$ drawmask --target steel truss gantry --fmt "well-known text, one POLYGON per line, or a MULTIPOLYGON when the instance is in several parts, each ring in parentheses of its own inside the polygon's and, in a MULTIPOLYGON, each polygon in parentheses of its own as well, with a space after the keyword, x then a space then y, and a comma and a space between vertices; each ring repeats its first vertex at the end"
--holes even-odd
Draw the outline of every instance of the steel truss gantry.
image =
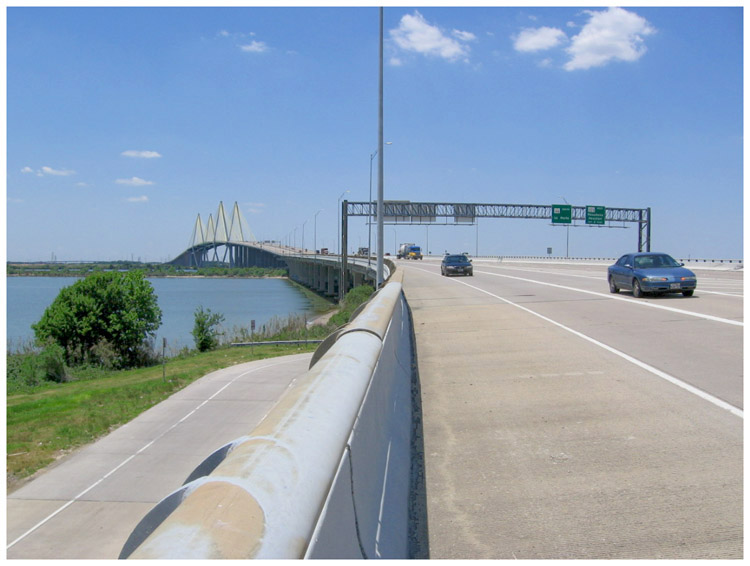
MULTIPOLYGON (((507 204, 459 203, 440 203, 397 201, 383 201, 383 223, 388 224, 439 224, 438 219, 444 219, 447 225, 452 218, 454 224, 473 224, 477 218, 497 218, 538 219, 552 221, 554 205, 507 204)), ((605 207, 605 222, 637 223, 638 227, 638 251, 651 251, 651 208, 615 208, 605 207)), ((377 202, 356 202, 342 201, 342 247, 344 258, 346 253, 347 222, 349 216, 376 218, 377 202)), ((587 206, 571 206, 572 221, 586 221, 587 206)), ((571 224, 555 223, 559 226, 568 226, 571 224)), ((600 225, 586 225, 593 227, 607 227, 600 225)))

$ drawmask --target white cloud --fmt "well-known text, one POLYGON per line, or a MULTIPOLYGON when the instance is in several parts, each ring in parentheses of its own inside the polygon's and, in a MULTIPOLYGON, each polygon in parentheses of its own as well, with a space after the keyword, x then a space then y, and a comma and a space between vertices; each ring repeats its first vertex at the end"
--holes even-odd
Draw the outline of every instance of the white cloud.
POLYGON ((532 52, 550 49, 558 46, 567 39, 566 34, 560 29, 548 27, 543 27, 539 28, 527 28, 522 30, 514 40, 514 47, 517 51, 526 52, 532 52))
POLYGON ((26 166, 20 171, 25 174, 28 173, 33 173, 33 169, 29 168, 31 167, 26 166))
POLYGON ((133 177, 129 179, 117 179, 115 182, 118 184, 133 186, 140 186, 151 185, 155 184, 151 181, 148 181, 137 177, 133 177))
POLYGON ((148 202, 149 200, 147 196, 143 195, 143 196, 134 197, 130 197, 124 200, 127 202, 132 203, 141 203, 148 202))
POLYGON ((240 45, 240 49, 245 52, 261 53, 267 51, 269 48, 265 42, 253 40, 250 44, 240 45))
POLYGON ((614 60, 632 62, 637 60, 645 54, 644 38, 655 33, 656 29, 650 25, 646 19, 632 12, 627 11, 621 8, 613 7, 603 11, 586 11, 590 18, 579 34, 573 37, 571 45, 566 52, 572 57, 564 67, 568 71, 602 66, 614 60))
POLYGON ((43 166, 41 170, 42 175, 43 174, 57 176, 67 176, 75 174, 75 171, 71 170, 61 169, 63 170, 57 170, 47 166, 43 166))
POLYGON ((137 158, 143 158, 147 159, 158 158, 163 157, 159 153, 155 151, 144 150, 127 150, 121 153, 122 156, 137 158))
POLYGON ((470 32, 457 30, 454 29, 451 34, 460 41, 468 42, 477 40, 476 35, 470 32))
MULTIPOLYGON (((428 56, 436 56, 451 61, 462 59, 468 59, 470 48, 458 40, 447 36, 437 27, 429 24, 419 12, 415 11, 413 15, 407 14, 401 18, 398 28, 394 29, 389 32, 396 45, 406 51, 413 51, 428 56)), ((456 30, 453 34, 464 41, 469 37, 476 39, 474 35, 467 32, 460 32, 456 30)))
POLYGON ((245 203, 246 211, 253 214, 260 214, 267 204, 263 203, 247 202, 249 203, 245 203))

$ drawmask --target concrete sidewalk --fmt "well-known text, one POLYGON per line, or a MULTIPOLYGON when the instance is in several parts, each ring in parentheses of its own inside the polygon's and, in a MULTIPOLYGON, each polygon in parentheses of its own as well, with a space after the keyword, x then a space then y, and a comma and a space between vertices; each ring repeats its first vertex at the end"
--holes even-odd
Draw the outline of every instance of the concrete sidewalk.
POLYGON ((252 431, 273 406, 295 378, 306 373, 312 354, 307 353, 246 363, 210 373, 95 443, 83 448, 48 468, 35 479, 7 497, 7 559, 115 559, 135 526, 160 500, 179 487, 196 467, 216 449, 252 431))

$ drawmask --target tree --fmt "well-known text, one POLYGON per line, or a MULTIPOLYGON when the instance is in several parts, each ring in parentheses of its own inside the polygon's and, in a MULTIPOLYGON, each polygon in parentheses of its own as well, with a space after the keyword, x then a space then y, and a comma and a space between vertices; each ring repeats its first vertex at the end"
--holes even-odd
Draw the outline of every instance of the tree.
POLYGON ((224 316, 219 313, 212 313, 210 309, 205 309, 201 306, 194 312, 194 327, 192 333, 197 349, 202 352, 213 349, 218 345, 218 331, 215 327, 219 325, 224 320, 224 316))
POLYGON ((105 344, 116 353, 120 367, 133 367, 143 355, 144 343, 153 336, 161 323, 162 313, 151 285, 139 270, 127 273, 111 272, 94 273, 68 287, 63 288, 51 305, 47 308, 39 322, 32 326, 38 341, 42 342, 51 339, 64 349, 67 363, 74 364, 95 360, 96 347, 105 344))

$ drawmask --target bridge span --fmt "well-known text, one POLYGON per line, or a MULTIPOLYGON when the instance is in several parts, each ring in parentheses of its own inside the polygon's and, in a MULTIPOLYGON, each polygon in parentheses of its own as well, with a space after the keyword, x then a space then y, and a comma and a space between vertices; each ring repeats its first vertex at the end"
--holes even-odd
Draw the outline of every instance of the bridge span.
MULTIPOLYGON (((367 283, 375 288, 377 280, 375 258, 332 255, 327 253, 288 246, 272 241, 257 241, 250 231, 236 201, 228 221, 222 202, 219 205, 215 220, 211 214, 205 226, 198 214, 188 248, 171 260, 169 264, 185 267, 200 267, 222 265, 237 268, 257 267, 287 269, 291 279, 325 296, 341 298, 352 288, 367 283)), ((382 280, 386 280, 394 269, 393 263, 385 262, 382 280)))

